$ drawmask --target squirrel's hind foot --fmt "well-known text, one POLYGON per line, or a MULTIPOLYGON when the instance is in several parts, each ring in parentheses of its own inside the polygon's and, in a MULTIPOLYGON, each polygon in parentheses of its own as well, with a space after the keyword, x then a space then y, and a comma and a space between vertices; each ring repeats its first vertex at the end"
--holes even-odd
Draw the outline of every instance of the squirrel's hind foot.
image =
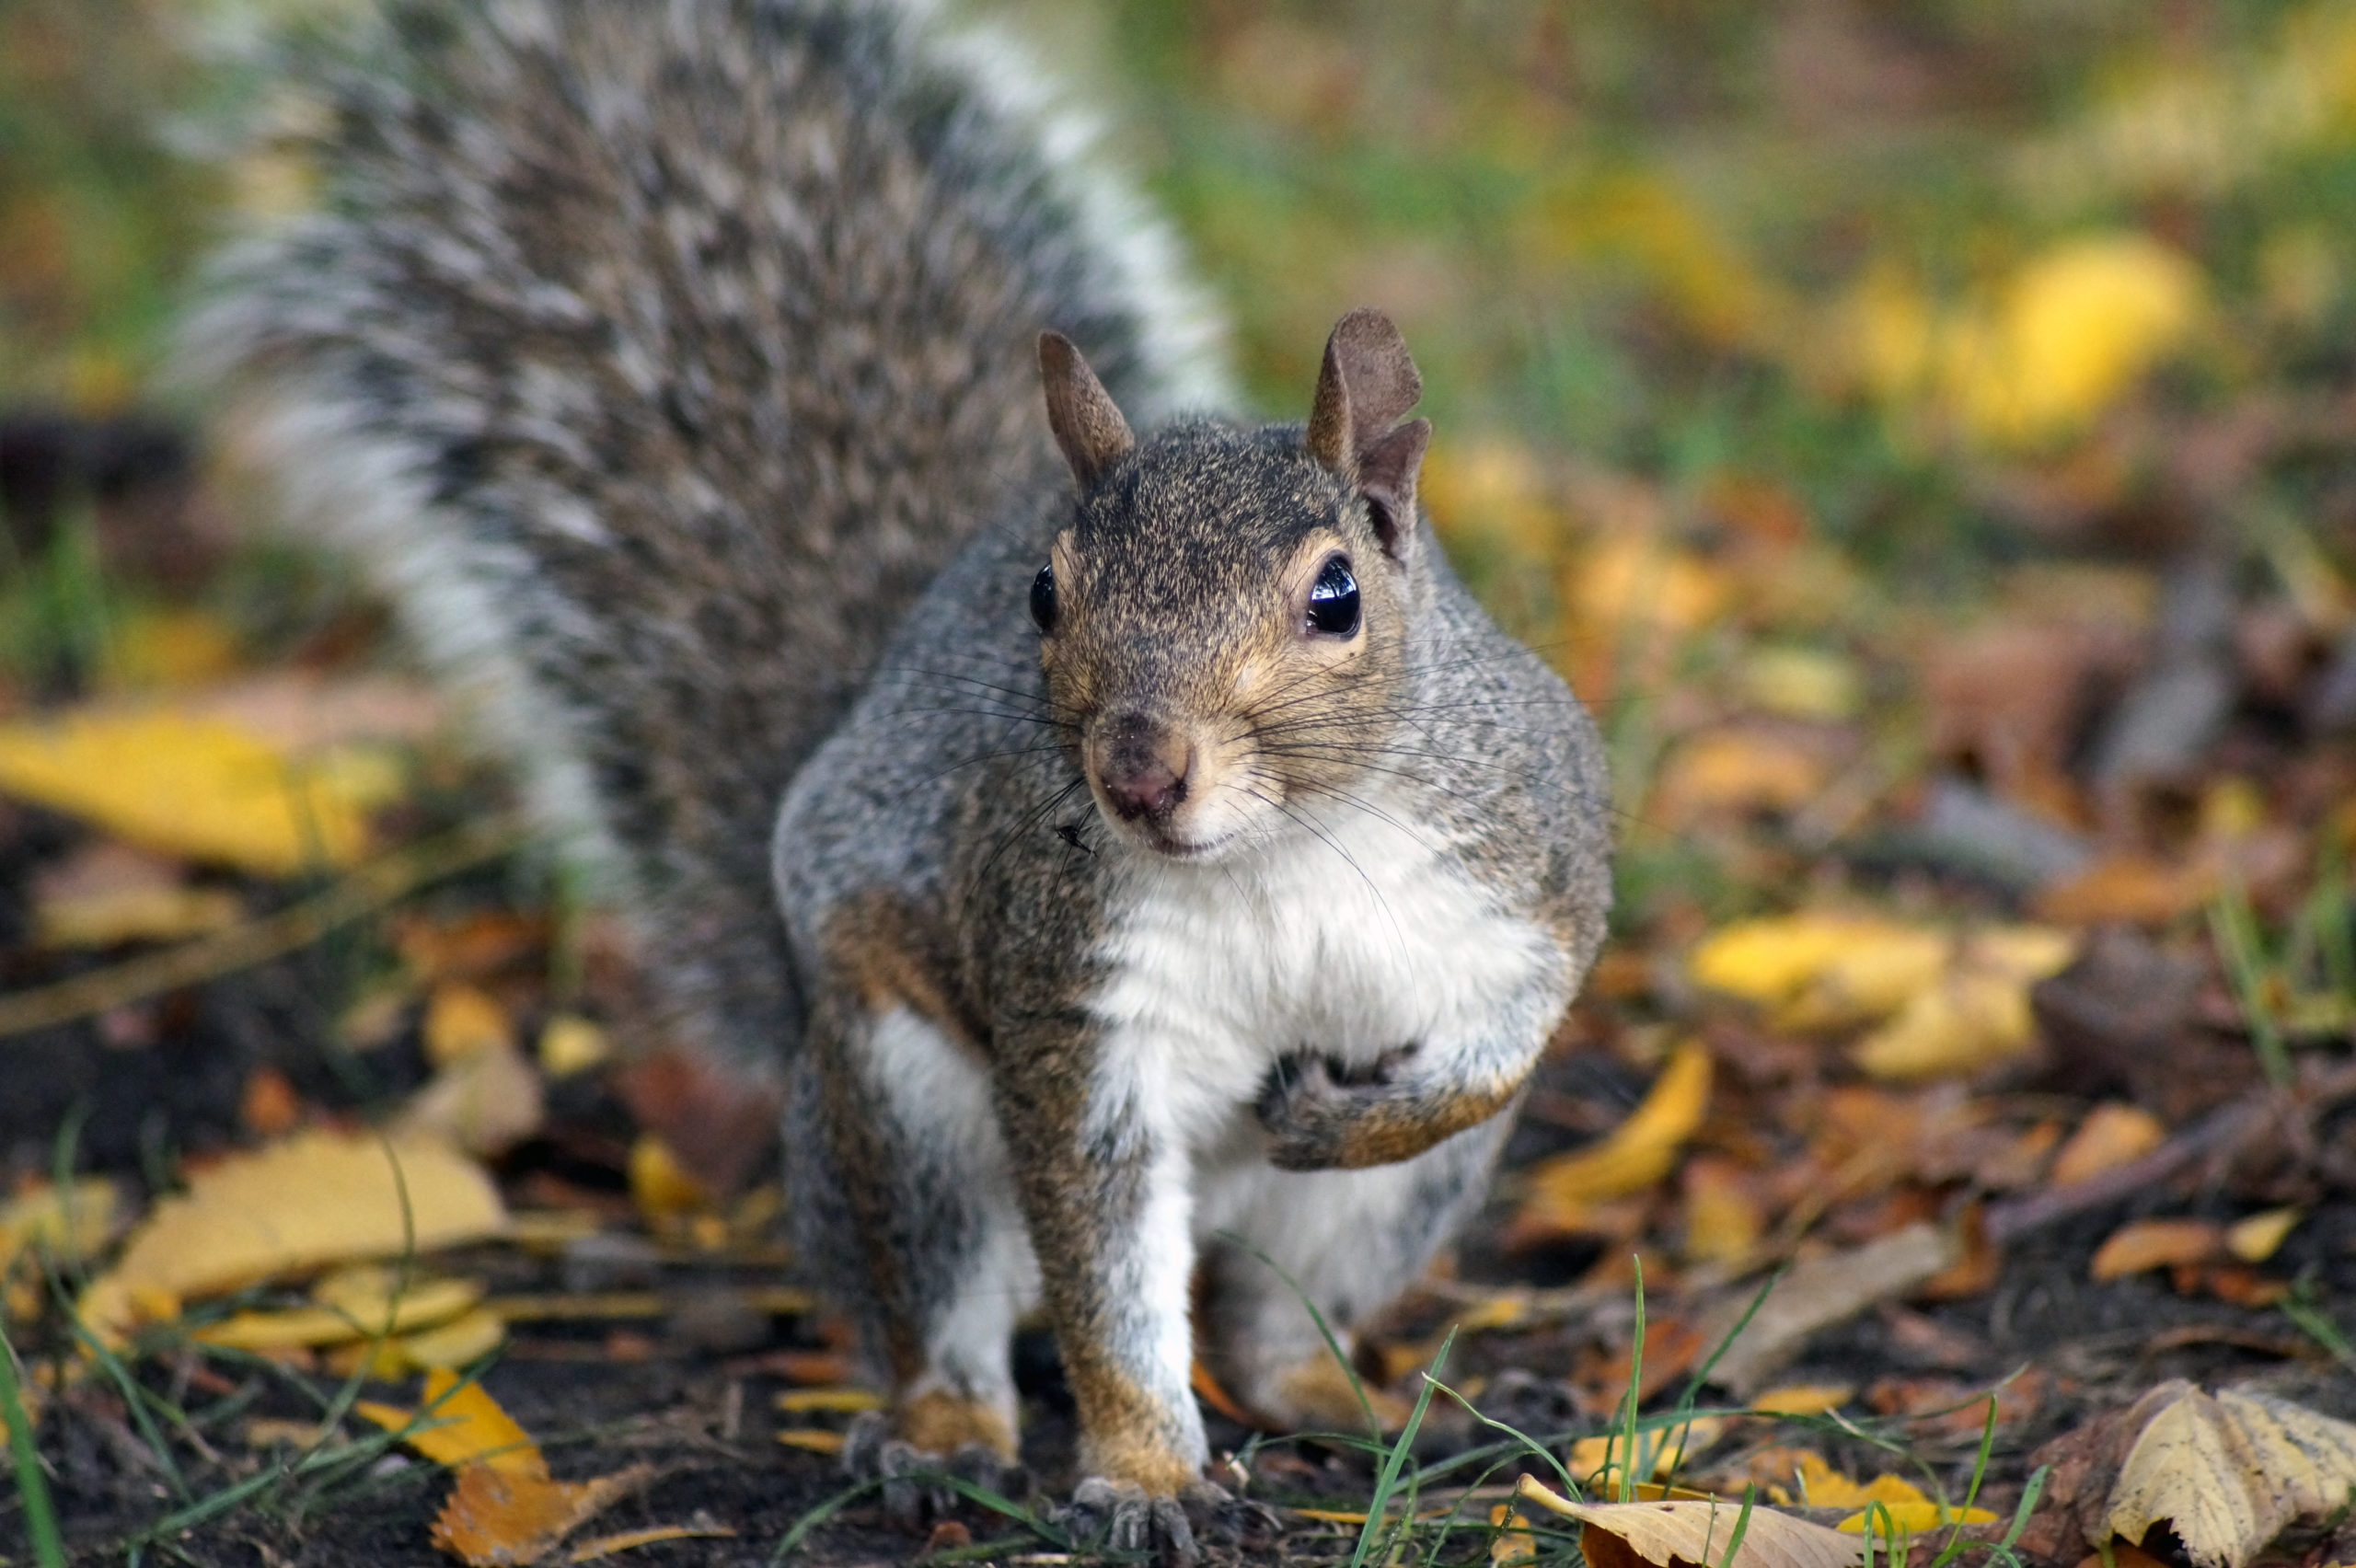
POLYGON ((1276 1517, 1266 1505, 1237 1497, 1219 1485, 1207 1481, 1189 1483, 1176 1495, 1154 1496, 1138 1484, 1092 1477, 1080 1482, 1068 1504, 1052 1512, 1050 1517, 1085 1549, 1113 1552, 1149 1552, 1159 1568, 1192 1568, 1202 1561, 1205 1545, 1253 1550, 1273 1539, 1279 1527, 1276 1517))
POLYGON ((855 1418, 847 1434, 840 1462, 845 1474, 854 1481, 880 1482, 883 1511, 895 1527, 917 1531, 954 1515, 966 1497, 951 1482, 961 1481, 1020 1505, 1030 1501, 1035 1486, 1028 1470, 985 1441, 967 1441, 945 1452, 924 1447, 895 1435, 892 1418, 881 1412, 867 1412, 855 1418))

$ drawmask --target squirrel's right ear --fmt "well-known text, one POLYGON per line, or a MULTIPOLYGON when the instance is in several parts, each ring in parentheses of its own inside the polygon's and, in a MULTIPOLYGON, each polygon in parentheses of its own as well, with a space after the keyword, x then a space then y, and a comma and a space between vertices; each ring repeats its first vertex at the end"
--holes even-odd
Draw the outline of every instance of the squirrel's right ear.
POLYGON ((1038 352, 1048 420, 1052 432, 1080 489, 1084 491, 1135 444, 1130 427, 1076 346, 1065 336, 1048 329, 1040 335, 1038 352))
POLYGON ((1427 420, 1403 420, 1421 396, 1422 379, 1395 325, 1380 310, 1360 307, 1343 317, 1329 338, 1305 440, 1307 451, 1322 467, 1358 490, 1369 502, 1371 519, 1385 550, 1395 559, 1403 559, 1414 532, 1415 483, 1431 431, 1427 420))

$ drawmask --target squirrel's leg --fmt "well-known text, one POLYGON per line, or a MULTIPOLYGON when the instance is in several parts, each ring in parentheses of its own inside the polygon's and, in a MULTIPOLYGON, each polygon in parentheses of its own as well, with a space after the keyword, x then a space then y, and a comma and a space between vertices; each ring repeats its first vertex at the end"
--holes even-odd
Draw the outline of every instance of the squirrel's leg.
POLYGON ((1199 1483, 1207 1448, 1190 1384, 1191 1161, 1174 1130, 1161 1124, 1159 1097, 1126 1077, 1104 1071, 1101 1043, 1084 1023, 1057 1020, 999 1032, 999 1099, 1024 1129, 1011 1149, 1050 1318, 1080 1418, 1082 1474, 1166 1499, 1199 1483))
POLYGON ((790 1141, 791 1179, 813 1265, 860 1308, 872 1349, 886 1364, 894 1387, 893 1435, 921 1453, 944 1458, 976 1445, 1010 1464, 1017 1458, 1016 1398, 1010 1351, 1017 1319, 1038 1299, 1039 1283, 991 1103, 987 1070, 976 1054, 907 1005, 825 997, 814 1009, 790 1141))
MULTIPOLYGON (((1365 1416, 1346 1372, 1334 1359, 1308 1308, 1313 1302, 1347 1353, 1354 1325, 1382 1308, 1415 1280, 1481 1195, 1511 1118, 1498 1117, 1399 1163, 1353 1170, 1288 1171, 1257 1162, 1233 1170, 1206 1192, 1204 1357, 1207 1368, 1230 1394, 1264 1419, 1287 1429, 1363 1430, 1365 1416)), ((1369 1386, 1365 1390, 1379 1420, 1394 1431, 1409 1413, 1406 1402, 1369 1386)))

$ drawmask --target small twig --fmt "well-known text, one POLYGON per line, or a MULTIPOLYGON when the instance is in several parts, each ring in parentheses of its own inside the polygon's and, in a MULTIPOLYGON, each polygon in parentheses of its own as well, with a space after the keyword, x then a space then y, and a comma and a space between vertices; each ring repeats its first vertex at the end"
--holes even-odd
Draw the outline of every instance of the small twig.
POLYGON ((2068 1218, 2125 1200, 2165 1181, 2196 1160, 2236 1151, 2289 1115, 2305 1121, 2338 1101, 2356 1095, 2356 1066, 2344 1066, 2287 1093, 2269 1089, 2220 1108, 2140 1158, 2078 1181, 1991 1206, 1985 1213, 1986 1232, 1991 1242, 2001 1245, 2068 1218))
POLYGON ((514 824, 503 818, 479 822, 363 866, 330 888, 270 916, 156 953, 146 954, 53 984, 0 997, 0 1040, 49 1028, 260 965, 309 945, 341 926, 352 923, 435 882, 511 852, 522 836, 514 824))

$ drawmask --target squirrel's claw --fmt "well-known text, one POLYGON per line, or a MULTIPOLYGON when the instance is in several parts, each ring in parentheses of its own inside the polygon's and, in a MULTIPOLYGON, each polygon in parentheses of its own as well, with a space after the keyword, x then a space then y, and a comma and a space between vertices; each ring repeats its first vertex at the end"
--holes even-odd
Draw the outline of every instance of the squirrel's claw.
POLYGON ((882 1412, 865 1412, 854 1419, 847 1434, 840 1461, 845 1474, 855 1481, 880 1482, 883 1511, 893 1526, 915 1531, 953 1515, 964 1497, 947 1481, 952 1477, 1021 1503, 1033 1492, 1031 1477, 1023 1466, 1007 1461, 983 1444, 966 1444, 946 1457, 894 1437, 889 1418, 882 1412))
POLYGON ((1069 1504, 1053 1512, 1050 1517, 1082 1545, 1093 1550, 1119 1552, 1149 1552, 1160 1568, 1191 1568, 1201 1560, 1204 1543, 1249 1549, 1274 1539, 1279 1522, 1265 1505, 1239 1498, 1215 1483, 1202 1481, 1186 1486, 1177 1496, 1154 1496, 1134 1483, 1092 1477, 1080 1482, 1069 1504))

